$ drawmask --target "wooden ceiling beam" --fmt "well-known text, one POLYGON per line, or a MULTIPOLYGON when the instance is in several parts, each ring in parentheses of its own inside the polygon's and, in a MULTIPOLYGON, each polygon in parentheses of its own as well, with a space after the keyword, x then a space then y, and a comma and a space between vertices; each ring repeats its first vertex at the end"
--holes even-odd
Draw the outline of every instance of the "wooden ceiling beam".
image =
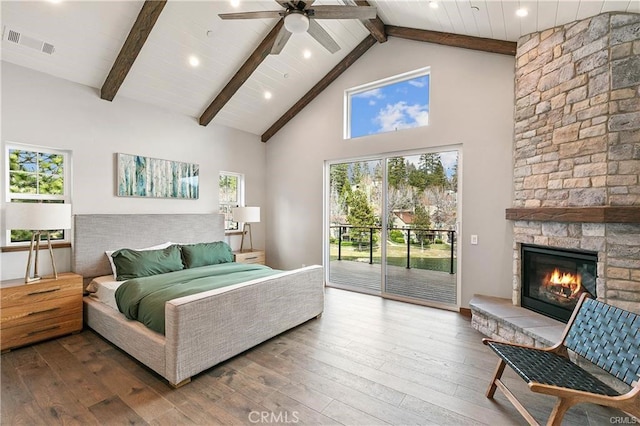
POLYGON ((134 24, 131 29, 104 83, 101 89, 100 97, 105 100, 112 101, 120 88, 147 39, 166 3, 166 0, 147 0, 143 5, 134 24))
MULTIPOLYGON (((360 20, 365 27, 370 33, 379 43, 383 43, 387 41, 387 35, 385 31, 385 25, 383 21, 377 16, 373 19, 365 20, 360 20)), ((346 0, 347 3, 352 3, 358 6, 371 6, 367 0, 346 0)))
POLYGON ((280 30, 284 24, 284 20, 280 19, 278 22, 260 44, 254 51, 203 113, 199 119, 199 124, 204 126, 208 125, 217 114, 246 81, 269 54, 280 30))
POLYGON ((377 43, 376 39, 370 34, 341 61, 331 70, 308 92, 298 101, 282 116, 261 136, 262 142, 266 142, 292 119, 314 99, 335 80, 364 54, 370 48, 377 43))
POLYGON ((507 41, 477 37, 441 32, 386 25, 385 26, 386 35, 401 38, 418 41, 434 43, 456 47, 515 56, 517 43, 507 41))

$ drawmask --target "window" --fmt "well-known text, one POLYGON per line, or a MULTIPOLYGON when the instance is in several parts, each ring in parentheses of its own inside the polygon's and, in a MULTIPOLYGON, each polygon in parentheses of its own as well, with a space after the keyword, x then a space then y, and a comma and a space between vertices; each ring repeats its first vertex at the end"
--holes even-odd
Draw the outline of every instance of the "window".
POLYGON ((232 208, 244 205, 244 175, 238 173, 228 172, 220 172, 219 179, 219 212, 225 216, 225 231, 238 230, 238 223, 233 221, 232 214, 232 208))
POLYGON ((345 121, 344 138, 347 139, 428 125, 429 117, 430 68, 424 68, 418 70, 360 86, 345 91, 345 121))
MULTIPOLYGON (((70 152, 39 147, 15 144, 7 144, 5 153, 7 161, 6 168, 6 178, 7 186, 4 191, 7 195, 6 202, 31 202, 54 203, 70 203, 70 152)), ((6 240, 8 245, 23 243, 30 241, 32 234, 31 230, 7 230, 6 240)), ((63 230, 51 232, 51 240, 68 240, 68 236, 63 230)))

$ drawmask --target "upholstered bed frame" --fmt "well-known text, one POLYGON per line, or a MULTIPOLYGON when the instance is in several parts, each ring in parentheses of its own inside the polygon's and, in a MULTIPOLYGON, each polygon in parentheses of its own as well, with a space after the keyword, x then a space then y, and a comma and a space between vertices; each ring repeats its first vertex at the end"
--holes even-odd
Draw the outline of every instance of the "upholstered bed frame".
MULTIPOLYGON (((169 301, 165 307, 166 332, 164 336, 148 329, 139 322, 128 320, 120 313, 90 297, 84 297, 85 324, 168 380, 171 385, 178 386, 189 382, 192 376, 310 319, 321 315, 324 303, 324 283, 322 267, 316 265, 169 301)), ((111 274, 111 269, 104 251, 126 247, 133 248, 147 247, 169 241, 181 244, 224 240, 223 216, 216 214, 168 214, 76 215, 74 219, 74 238, 72 262, 73 271, 83 276, 87 284, 93 277, 111 274)))

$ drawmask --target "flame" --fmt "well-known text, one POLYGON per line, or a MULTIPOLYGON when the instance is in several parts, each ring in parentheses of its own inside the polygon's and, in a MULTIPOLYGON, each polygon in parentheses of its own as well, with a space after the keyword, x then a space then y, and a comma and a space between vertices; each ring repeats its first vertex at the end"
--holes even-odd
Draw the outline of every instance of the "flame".
POLYGON ((561 273, 556 267, 548 280, 549 285, 554 286, 560 286, 571 290, 571 295, 569 296, 574 296, 580 292, 581 286, 581 275, 574 275, 570 273, 561 273))

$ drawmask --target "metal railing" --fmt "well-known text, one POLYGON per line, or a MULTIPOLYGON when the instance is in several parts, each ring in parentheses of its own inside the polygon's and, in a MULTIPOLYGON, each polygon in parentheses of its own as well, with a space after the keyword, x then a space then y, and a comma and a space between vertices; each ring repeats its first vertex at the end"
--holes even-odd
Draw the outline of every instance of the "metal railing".
MULTIPOLYGON (((452 230, 435 229, 414 227, 389 227, 388 231, 399 230, 405 233, 406 251, 406 268, 411 269, 410 259, 411 257, 411 234, 424 233, 431 242, 435 241, 435 236, 445 234, 447 235, 450 246, 450 268, 449 273, 454 275, 454 261, 455 253, 456 231, 452 230)), ((332 225, 329 229, 338 229, 338 253, 337 260, 342 260, 342 249, 343 235, 347 233, 347 230, 368 230, 369 238, 368 244, 369 246, 369 264, 373 264, 374 242, 374 235, 375 231, 381 231, 382 228, 378 226, 362 227, 347 225, 332 225)), ((358 240, 360 244, 363 242, 358 240)))

